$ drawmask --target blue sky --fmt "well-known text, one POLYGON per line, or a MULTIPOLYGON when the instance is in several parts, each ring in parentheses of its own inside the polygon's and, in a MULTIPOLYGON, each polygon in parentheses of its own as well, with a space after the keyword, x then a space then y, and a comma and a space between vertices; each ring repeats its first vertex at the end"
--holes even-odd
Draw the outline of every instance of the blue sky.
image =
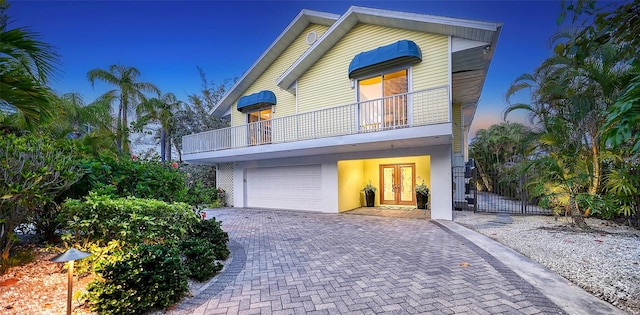
POLYGON ((220 82, 227 78, 240 77, 275 39, 302 9, 310 9, 338 14, 342 14, 352 5, 498 22, 504 24, 482 95, 472 130, 483 128, 500 121, 506 104, 504 94, 511 82, 520 74, 532 71, 552 53, 547 40, 559 28, 555 23, 560 11, 560 1, 287 1, 36 1, 8 1, 11 5, 8 13, 12 20, 10 27, 27 26, 41 35, 42 40, 55 46, 61 57, 60 73, 51 85, 57 93, 80 92, 88 103, 111 88, 98 82, 93 89, 86 78, 87 71, 96 68, 106 68, 112 64, 121 64, 138 68, 141 72, 140 80, 155 83, 163 93, 171 92, 186 102, 186 95, 199 92, 201 84, 196 67, 203 68, 211 81, 220 82))

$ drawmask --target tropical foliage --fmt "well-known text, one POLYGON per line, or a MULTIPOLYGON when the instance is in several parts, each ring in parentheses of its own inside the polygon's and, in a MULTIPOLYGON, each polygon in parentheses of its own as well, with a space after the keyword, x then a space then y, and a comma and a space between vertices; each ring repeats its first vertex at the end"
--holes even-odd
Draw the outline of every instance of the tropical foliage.
POLYGON ((137 108, 136 112, 138 116, 137 129, 140 130, 142 126, 150 122, 156 122, 160 123, 161 129, 160 143, 161 161, 171 160, 172 142, 172 134, 175 125, 174 114, 186 105, 184 102, 178 100, 175 95, 171 93, 167 93, 158 98, 152 98, 142 102, 137 108))
POLYGON ((205 82, 202 95, 193 95, 192 100, 198 102, 194 110, 170 93, 161 94, 154 84, 139 80, 140 71, 133 67, 114 65, 106 69, 92 69, 87 74, 90 83, 103 82, 114 87, 94 100, 86 102, 79 93, 55 94, 48 85, 58 65, 58 56, 49 44, 39 41, 37 34, 26 28, 10 28, 6 2, 0 1, 0 146, 0 274, 10 265, 10 261, 20 253, 14 249, 14 244, 44 240, 57 250, 71 246, 91 252, 91 258, 80 260, 77 266, 80 273, 96 273, 97 278, 87 289, 91 308, 102 313, 144 313, 152 309, 165 307, 178 301, 187 291, 187 277, 202 280, 208 279, 222 268, 222 261, 230 254, 227 247, 228 237, 214 217, 205 221, 197 206, 221 204, 225 191, 215 188, 215 170, 210 167, 199 168, 138 158, 129 154, 129 114, 139 114, 133 128, 153 122, 162 126, 160 133, 162 160, 171 160, 171 148, 180 142, 180 135, 187 133, 186 127, 201 131, 209 127, 224 126, 224 122, 210 118, 208 111, 224 92, 226 86, 214 87, 205 82), (112 114, 112 107, 118 108, 115 120, 112 114))
POLYGON ((82 176, 81 170, 76 164, 73 145, 67 141, 55 142, 49 139, 31 136, 23 136, 19 137, 13 134, 1 134, 0 139, 0 247, 2 255, 2 262, 0 262, 0 270, 5 266, 9 258, 9 251, 18 239, 15 233, 16 228, 21 224, 25 223, 29 217, 37 213, 39 209, 56 202, 56 197, 66 190, 82 176))
MULTIPOLYGON (((546 201, 552 201, 549 205, 571 214, 577 225, 587 229, 583 217, 594 213, 609 218, 622 217, 637 220, 638 201, 634 194, 637 190, 638 176, 638 138, 640 87, 638 82, 640 30, 636 23, 640 12, 640 2, 636 1, 621 6, 611 11, 596 6, 594 1, 576 1, 568 4, 559 19, 561 23, 568 14, 573 14, 572 27, 553 36, 551 40, 555 44, 554 55, 547 59, 533 73, 520 75, 513 83, 505 94, 509 102, 515 94, 529 90, 531 97, 530 103, 511 103, 505 112, 505 119, 513 110, 527 110, 538 131, 534 141, 526 144, 529 148, 520 173, 535 169, 536 176, 527 182, 536 186, 546 201)), ((506 163, 498 146, 493 164, 499 166, 506 163)), ((478 149, 490 142, 481 134, 478 149)), ((480 161, 490 159, 482 156, 480 161)))
POLYGON ((7 128, 25 128, 31 130, 39 123, 47 121, 53 115, 53 107, 50 102, 52 93, 47 85, 57 66, 59 57, 52 46, 39 40, 39 35, 28 28, 10 28, 6 12, 8 5, 5 0, 0 0, 0 61, 0 111, 0 127, 7 128))
POLYGON ((87 77, 93 86, 97 80, 113 86, 117 88, 106 93, 117 95, 117 100, 118 110, 116 124, 116 140, 118 151, 127 153, 130 151, 129 142, 129 125, 128 114, 138 106, 142 102, 147 101, 147 96, 143 93, 148 92, 153 93, 159 96, 161 91, 153 84, 148 82, 139 82, 140 71, 136 68, 122 65, 112 65, 107 69, 92 69, 87 73, 87 77))

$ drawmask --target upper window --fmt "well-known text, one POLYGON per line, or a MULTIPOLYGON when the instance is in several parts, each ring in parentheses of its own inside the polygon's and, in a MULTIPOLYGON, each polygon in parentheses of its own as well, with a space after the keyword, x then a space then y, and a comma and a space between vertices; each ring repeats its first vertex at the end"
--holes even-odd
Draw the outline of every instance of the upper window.
POLYGON ((373 130, 394 128, 406 125, 407 121, 407 102, 408 82, 408 69, 385 73, 358 81, 358 100, 360 103, 360 126, 362 130, 373 130))
POLYGON ((248 137, 249 145, 255 145, 266 144, 271 143, 271 126, 272 110, 271 106, 266 108, 261 108, 248 113, 247 112, 248 133, 248 137))
POLYGON ((270 120, 272 115, 272 111, 271 107, 267 107, 269 108, 264 108, 253 111, 248 113, 247 116, 247 123, 251 123, 260 121, 269 120, 270 120))

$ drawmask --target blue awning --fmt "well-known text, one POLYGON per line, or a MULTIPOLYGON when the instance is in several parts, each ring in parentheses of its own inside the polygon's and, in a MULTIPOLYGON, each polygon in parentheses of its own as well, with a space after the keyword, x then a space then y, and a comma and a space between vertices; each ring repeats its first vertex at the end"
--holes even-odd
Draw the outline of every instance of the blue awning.
POLYGON ((415 42, 408 40, 400 40, 400 41, 368 51, 362 52, 355 56, 352 60, 349 66, 349 78, 356 77, 366 73, 374 72, 383 68, 381 67, 387 68, 403 64, 410 64, 420 62, 422 58, 420 49, 415 42))
POLYGON ((238 111, 243 111, 254 108, 259 106, 270 105, 276 105, 276 96, 272 91, 264 90, 263 91, 245 96, 241 97, 238 101, 237 108, 238 111))

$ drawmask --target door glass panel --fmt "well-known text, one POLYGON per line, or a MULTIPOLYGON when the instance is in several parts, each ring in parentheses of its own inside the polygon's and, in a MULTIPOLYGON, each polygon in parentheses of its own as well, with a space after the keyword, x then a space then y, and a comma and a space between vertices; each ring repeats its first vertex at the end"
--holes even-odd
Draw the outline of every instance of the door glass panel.
POLYGON ((249 145, 267 144, 271 142, 271 116, 272 112, 271 108, 265 109, 249 113, 248 113, 247 117, 249 138, 249 145))
POLYGON ((382 76, 377 76, 375 77, 358 81, 358 89, 360 105, 360 120, 361 130, 374 130, 379 128, 382 120, 382 103, 380 100, 382 97, 382 76))
POLYGON ((400 182, 400 201, 404 201, 406 202, 413 201, 413 166, 405 167, 400 166, 400 173, 401 177, 400 182))
POLYGON ((395 199, 394 181, 395 177, 395 168, 391 167, 392 168, 385 167, 383 170, 384 181, 383 194, 383 199, 386 201, 394 201, 395 199))
POLYGON ((384 109, 384 126, 387 127, 405 126, 407 119, 407 97, 406 93, 408 92, 407 75, 407 69, 383 75, 383 83, 385 100, 384 109))

